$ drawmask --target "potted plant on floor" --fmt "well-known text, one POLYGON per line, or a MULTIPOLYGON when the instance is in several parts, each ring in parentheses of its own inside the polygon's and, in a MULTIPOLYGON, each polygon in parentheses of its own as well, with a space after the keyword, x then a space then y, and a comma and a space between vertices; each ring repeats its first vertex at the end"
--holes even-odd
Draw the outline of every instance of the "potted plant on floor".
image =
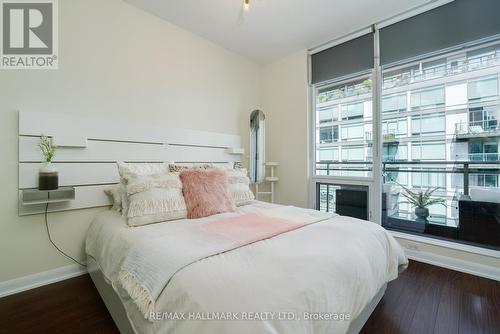
POLYGON ((429 216, 429 211, 428 207, 432 205, 439 204, 446 206, 444 198, 432 198, 432 194, 439 188, 430 188, 425 191, 414 192, 402 185, 400 185, 404 191, 400 194, 406 198, 409 203, 415 208, 414 211, 415 214, 419 220, 427 221, 427 217, 429 216))

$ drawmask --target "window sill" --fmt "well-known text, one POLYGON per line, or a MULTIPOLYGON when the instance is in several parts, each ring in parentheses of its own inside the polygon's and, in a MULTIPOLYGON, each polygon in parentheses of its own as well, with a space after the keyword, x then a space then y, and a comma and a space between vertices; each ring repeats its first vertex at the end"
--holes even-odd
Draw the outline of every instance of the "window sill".
POLYGON ((500 259, 500 251, 468 245, 428 237, 415 235, 413 234, 396 231, 387 230, 394 237, 412 241, 419 242, 427 244, 461 251, 500 259))

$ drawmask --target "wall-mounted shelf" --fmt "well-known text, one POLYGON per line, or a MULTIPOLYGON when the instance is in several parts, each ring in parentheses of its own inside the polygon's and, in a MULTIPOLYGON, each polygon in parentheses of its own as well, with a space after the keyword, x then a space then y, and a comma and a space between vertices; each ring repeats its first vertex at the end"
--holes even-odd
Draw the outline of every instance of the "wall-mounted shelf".
POLYGON ((243 155, 245 152, 244 148, 235 147, 233 148, 229 148, 227 149, 227 153, 233 155, 243 155))
POLYGON ((49 191, 34 189, 22 189, 22 206, 31 205, 37 205, 50 203, 54 203, 67 202, 75 199, 75 187, 61 187, 56 190, 47 190, 49 191))

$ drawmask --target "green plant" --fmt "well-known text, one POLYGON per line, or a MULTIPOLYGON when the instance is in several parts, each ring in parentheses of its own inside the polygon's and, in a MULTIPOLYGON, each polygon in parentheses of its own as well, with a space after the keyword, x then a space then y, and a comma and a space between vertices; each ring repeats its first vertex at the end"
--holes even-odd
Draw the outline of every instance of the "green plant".
POLYGON ((367 88, 371 88, 372 86, 372 81, 371 79, 367 79, 362 82, 362 84, 367 88))
POLYGON ((44 162, 51 162, 55 155, 56 150, 57 146, 52 143, 52 140, 48 137, 42 134, 38 146, 40 149, 42 153, 44 158, 44 162))
POLYGON ((431 198, 432 194, 439 188, 430 188, 425 191, 415 192, 398 183, 402 187, 404 191, 400 195, 404 196, 413 207, 421 208, 425 208, 432 205, 436 204, 440 204, 446 206, 445 199, 441 198, 431 198))

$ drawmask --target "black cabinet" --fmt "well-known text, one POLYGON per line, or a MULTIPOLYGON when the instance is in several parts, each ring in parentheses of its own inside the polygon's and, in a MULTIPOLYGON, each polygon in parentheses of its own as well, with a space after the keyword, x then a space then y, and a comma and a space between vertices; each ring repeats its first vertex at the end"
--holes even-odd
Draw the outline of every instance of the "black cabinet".
POLYGON ((341 189, 336 189, 336 205, 335 212, 341 215, 348 216, 365 220, 368 220, 368 192, 365 190, 341 189))
POLYGON ((473 201, 469 199, 461 199, 459 202, 459 227, 458 236, 459 240, 498 247, 500 247, 500 204, 496 203, 473 201))

